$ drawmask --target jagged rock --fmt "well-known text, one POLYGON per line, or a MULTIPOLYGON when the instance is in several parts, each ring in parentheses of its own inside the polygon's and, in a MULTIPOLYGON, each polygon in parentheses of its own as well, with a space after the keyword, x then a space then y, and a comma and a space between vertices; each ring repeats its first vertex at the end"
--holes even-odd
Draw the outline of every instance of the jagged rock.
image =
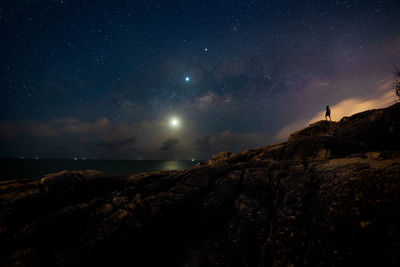
POLYGON ((400 103, 398 103, 385 109, 375 110, 371 110, 356 114, 345 120, 340 121, 339 126, 335 132, 333 147, 332 152, 339 155, 343 155, 352 153, 363 152, 378 150, 400 150, 400 144, 399 140, 400 130, 400 103))
POLYGON ((338 122, 326 121, 328 120, 323 120, 311 124, 306 128, 298 131, 294 133, 289 136, 288 141, 289 142, 305 137, 322 136, 333 136, 334 132, 338 126, 338 122))
POLYGON ((139 266, 387 266, 400 265, 400 103, 388 108, 364 112, 344 119, 337 123, 321 121, 291 135, 286 142, 232 154, 225 151, 214 156, 207 162, 183 171, 166 171, 119 177, 110 177, 97 171, 66 171, 46 176, 39 180, 30 179, 0 182, 0 266, 74 266, 78 265, 139 266))
MULTIPOLYGON (((271 145, 262 149, 264 153, 262 158, 271 158, 276 160, 291 159, 302 161, 324 159, 328 159, 338 157, 343 157, 353 153, 380 150, 396 150, 400 149, 399 139, 400 131, 400 102, 394 105, 385 109, 371 110, 356 114, 350 117, 347 117, 339 122, 321 121, 312 124, 305 128, 290 135, 287 142, 271 145)), ((230 158, 237 157, 239 153, 230 156, 230 158)))
POLYGON ((52 174, 47 175, 40 180, 40 184, 45 192, 49 192, 53 190, 73 190, 69 187, 74 187, 82 185, 85 183, 89 183, 94 180, 108 176, 103 172, 98 171, 94 170, 78 171, 69 171, 65 170, 60 172, 52 174))
POLYGON ((208 163, 214 164, 220 162, 226 161, 230 156, 233 153, 229 152, 223 151, 225 152, 220 152, 214 155, 209 159, 208 163))
POLYGON ((349 159, 337 159, 312 163, 305 175, 296 178, 288 176, 281 180, 278 199, 280 199, 276 216, 271 226, 272 230, 264 246, 269 262, 264 262, 264 266, 314 265, 339 266, 349 265, 366 266, 390 266, 399 261, 400 249, 399 245, 400 237, 399 233, 400 191, 400 166, 398 157, 384 160, 353 158, 349 159))

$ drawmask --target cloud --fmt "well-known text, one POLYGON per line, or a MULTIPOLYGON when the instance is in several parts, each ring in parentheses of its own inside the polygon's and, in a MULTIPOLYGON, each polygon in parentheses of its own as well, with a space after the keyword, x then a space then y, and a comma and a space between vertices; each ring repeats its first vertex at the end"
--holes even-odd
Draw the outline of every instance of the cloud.
POLYGON ((211 138, 214 136, 210 134, 207 135, 203 136, 195 140, 195 145, 198 151, 202 152, 207 151, 209 151, 211 148, 211 138))
POLYGON ((19 128, 15 123, 5 122, 1 122, 0 125, 0 138, 12 138, 18 136, 19 132, 20 132, 19 128))
POLYGON ((124 137, 126 138, 122 138, 115 140, 104 140, 92 141, 88 141, 87 143, 94 146, 102 148, 115 149, 122 148, 126 148, 136 143, 136 138, 134 137, 124 137))
POLYGON ((289 136, 291 134, 296 131, 301 129, 308 125, 306 120, 302 120, 288 125, 282 128, 273 138, 276 141, 282 141, 286 140, 289 136))
POLYGON ((159 149, 159 150, 164 151, 175 151, 176 149, 176 145, 178 144, 179 140, 176 138, 168 138, 168 139, 164 141, 159 149))
POLYGON ((88 145, 91 149, 98 149, 102 150, 113 151, 116 153, 125 153, 129 150, 136 149, 136 145, 138 142, 138 136, 141 126, 138 124, 112 123, 106 118, 102 118, 94 122, 85 122, 73 119, 59 120, 59 125, 56 126, 62 134, 73 136, 75 140, 84 145, 88 145))
POLYGON ((60 133, 58 129, 50 125, 35 121, 28 124, 27 130, 30 134, 34 136, 47 137, 54 136, 58 136, 60 133))
POLYGON ((0 138, 13 138, 22 135, 26 134, 38 137, 43 137, 58 136, 60 133, 58 129, 50 125, 36 121, 29 122, 0 122, 0 138))
POLYGON ((245 149, 264 146, 268 143, 269 139, 267 135, 262 133, 244 133, 246 134, 238 133, 233 133, 229 131, 225 131, 220 133, 207 134, 203 136, 196 139, 194 143, 197 151, 202 152, 216 153, 216 152, 229 150, 227 151, 236 152, 245 149))
POLYGON ((102 146, 110 146, 110 148, 113 144, 117 147, 121 147, 123 143, 124 144, 133 144, 136 140, 136 134, 139 128, 144 127, 142 128, 148 127, 148 124, 142 124, 144 125, 137 124, 111 123, 108 118, 102 118, 94 122, 84 122, 76 119, 70 118, 65 118, 63 119, 52 120, 48 126, 46 127, 56 129, 59 133, 66 134, 70 134, 84 136, 91 136, 90 141, 86 142, 93 144, 95 143, 102 144, 102 146), (97 138, 101 140, 98 142, 94 142, 92 138, 96 139, 97 138))
MULTIPOLYGON (((386 107, 395 103, 395 97, 394 92, 390 91, 385 93, 379 97, 375 99, 373 98, 369 99, 351 98, 343 100, 335 105, 331 107, 332 115, 332 119, 339 121, 342 118, 346 116, 350 116, 357 113, 367 110, 381 108, 386 107)), ((309 123, 312 123, 321 119, 324 118, 325 111, 320 112, 311 119, 310 118, 309 123)))
MULTIPOLYGON (((35 153, 41 153, 36 151, 52 150, 56 152, 62 152, 69 151, 71 154, 81 150, 84 153, 95 155, 97 153, 123 154, 133 150, 137 150, 138 143, 138 135, 147 136, 146 131, 151 130, 152 124, 148 123, 136 124, 116 123, 112 123, 106 118, 102 118, 94 122, 87 122, 72 118, 59 118, 44 122, 33 121, 5 122, 0 122, 0 137, 2 142, 15 142, 23 147, 22 144, 35 144, 35 153), (61 151, 56 148, 61 144, 66 148, 61 151), (52 138, 50 142, 49 138, 52 138)), ((18 148, 23 151, 26 148, 18 148)))
MULTIPOLYGON (((332 120, 338 121, 344 117, 353 115, 360 112, 367 110, 382 108, 392 105, 396 102, 396 97, 393 90, 388 91, 386 90, 392 83, 387 79, 383 79, 377 83, 378 94, 367 98, 349 98, 345 99, 330 107, 332 120)), ((306 119, 306 118, 300 120, 294 123, 288 125, 281 129, 278 134, 273 138, 276 140, 284 140, 292 133, 307 126, 308 125, 317 121, 325 119, 324 117, 325 113, 325 110, 319 112, 310 118, 306 119)))

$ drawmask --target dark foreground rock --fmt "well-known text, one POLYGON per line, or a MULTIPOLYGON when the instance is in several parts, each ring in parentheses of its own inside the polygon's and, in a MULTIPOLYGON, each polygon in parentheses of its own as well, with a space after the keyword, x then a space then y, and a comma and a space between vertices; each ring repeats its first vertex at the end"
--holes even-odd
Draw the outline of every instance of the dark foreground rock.
POLYGON ((137 266, 373 266, 399 266, 400 259, 400 104, 384 109, 364 112, 335 123, 321 121, 291 135, 287 142, 233 154, 226 152, 215 155, 207 162, 187 170, 138 174, 127 177, 109 177, 103 173, 94 171, 67 171, 47 176, 39 180, 6 181, 0 183, 0 264, 4 266, 76 266, 80 265, 137 266))

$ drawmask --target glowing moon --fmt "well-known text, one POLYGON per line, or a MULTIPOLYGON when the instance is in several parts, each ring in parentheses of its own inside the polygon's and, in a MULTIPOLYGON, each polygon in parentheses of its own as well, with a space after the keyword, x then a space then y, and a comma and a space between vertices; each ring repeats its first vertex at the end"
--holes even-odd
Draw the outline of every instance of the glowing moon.
POLYGON ((189 82, 190 81, 190 77, 188 76, 186 76, 185 79, 186 82, 189 82))
POLYGON ((175 128, 179 126, 179 120, 176 118, 172 118, 170 122, 171 126, 175 128))

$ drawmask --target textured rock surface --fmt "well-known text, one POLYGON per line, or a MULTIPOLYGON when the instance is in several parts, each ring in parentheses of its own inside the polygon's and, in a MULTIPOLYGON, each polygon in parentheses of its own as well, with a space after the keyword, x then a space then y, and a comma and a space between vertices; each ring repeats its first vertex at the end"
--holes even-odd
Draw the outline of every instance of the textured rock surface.
POLYGON ((187 170, 138 174, 127 177, 109 177, 98 171, 66 171, 46 176, 39 180, 4 181, 0 183, 0 264, 4 266, 73 266, 77 265, 146 266, 330 266, 354 265, 393 266, 400 265, 400 104, 384 109, 364 112, 335 123, 321 121, 291 135, 287 142, 233 154, 225 152, 215 155, 207 162, 187 170))

